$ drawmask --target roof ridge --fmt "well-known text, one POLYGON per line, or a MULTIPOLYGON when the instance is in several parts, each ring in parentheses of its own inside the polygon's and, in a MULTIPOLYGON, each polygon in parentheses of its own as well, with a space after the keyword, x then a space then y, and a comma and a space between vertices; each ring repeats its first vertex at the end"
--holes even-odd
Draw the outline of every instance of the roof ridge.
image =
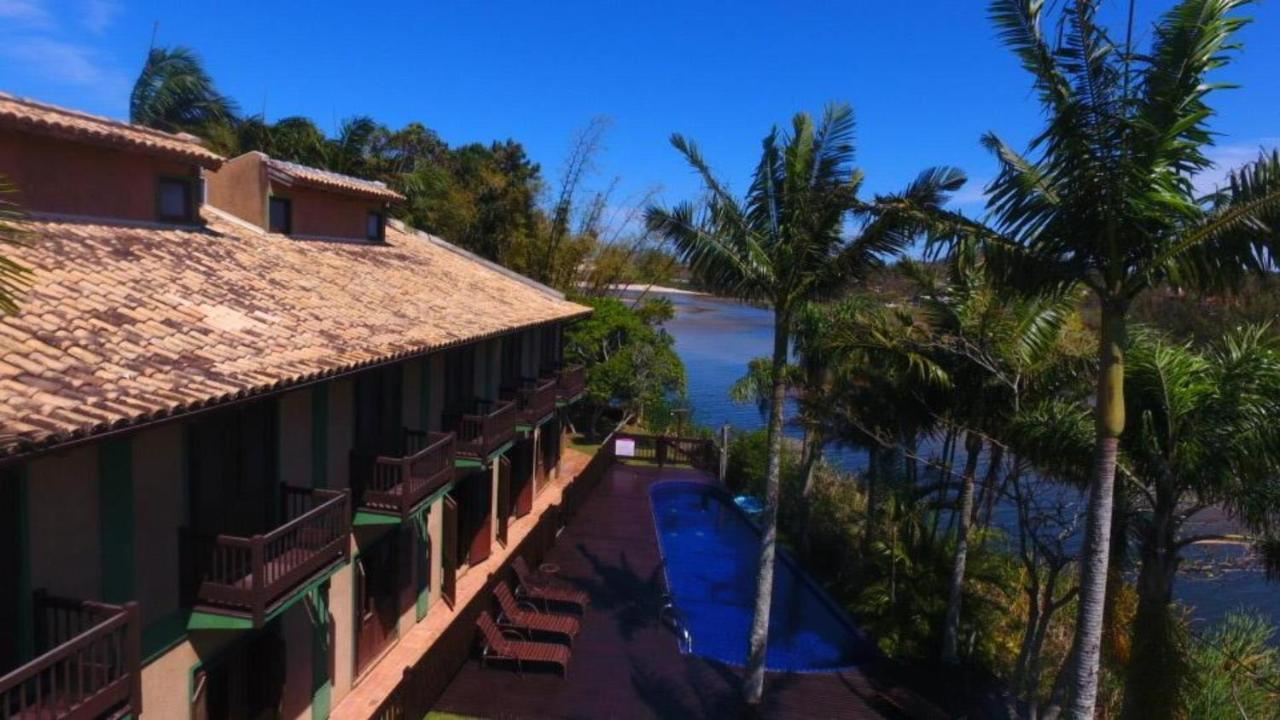
POLYGON ((269 163, 298 168, 345 180, 372 185, 389 190, 388 184, 382 181, 370 179, 296 162, 273 157, 264 153, 260 153, 269 163))
POLYGON ((0 100, 8 101, 34 108, 126 129, 166 139, 189 143, 208 151, 200 137, 187 133, 173 133, 126 121, 76 110, 22 96, 0 91, 0 100))

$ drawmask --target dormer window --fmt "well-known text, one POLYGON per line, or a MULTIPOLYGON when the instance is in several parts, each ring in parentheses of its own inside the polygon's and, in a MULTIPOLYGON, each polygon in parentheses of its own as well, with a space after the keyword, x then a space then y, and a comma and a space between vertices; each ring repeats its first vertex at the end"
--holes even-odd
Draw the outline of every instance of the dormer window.
POLYGON ((193 221, 195 215, 194 184, 190 178, 176 178, 162 177, 158 179, 157 192, 157 219, 163 222, 188 223, 193 221))
POLYGON ((366 237, 369 241, 382 242, 385 240, 385 217, 382 212, 372 211, 367 214, 366 231, 366 237))
POLYGON ((292 233, 292 204, 290 199, 272 196, 269 202, 269 232, 288 235, 292 233))

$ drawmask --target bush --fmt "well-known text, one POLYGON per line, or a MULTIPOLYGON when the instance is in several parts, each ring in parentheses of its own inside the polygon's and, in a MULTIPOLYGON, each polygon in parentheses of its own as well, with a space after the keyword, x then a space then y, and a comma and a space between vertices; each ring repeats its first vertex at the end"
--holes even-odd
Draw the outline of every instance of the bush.
POLYGON ((1275 626, 1257 614, 1237 611, 1230 614, 1213 630, 1192 640, 1189 658, 1189 679, 1184 689, 1187 720, 1222 720, 1242 718, 1280 718, 1280 654, 1271 643, 1277 632, 1275 626))

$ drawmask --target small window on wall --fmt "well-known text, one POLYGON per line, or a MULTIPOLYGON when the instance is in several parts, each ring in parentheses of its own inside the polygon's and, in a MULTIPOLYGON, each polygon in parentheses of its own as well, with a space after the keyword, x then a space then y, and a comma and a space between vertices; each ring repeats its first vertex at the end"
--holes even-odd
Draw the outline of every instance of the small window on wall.
POLYGON ((383 213, 379 212, 369 212, 367 216, 367 221, 366 236, 368 240, 382 242, 385 238, 385 218, 383 213))
POLYGON ((278 197, 271 197, 269 203, 269 231, 287 235, 292 233, 292 205, 290 199, 278 197))
POLYGON ((171 222, 191 222, 194 218, 195 211, 194 194, 194 184, 191 179, 181 178, 162 178, 158 179, 157 192, 157 216, 160 221, 171 222))

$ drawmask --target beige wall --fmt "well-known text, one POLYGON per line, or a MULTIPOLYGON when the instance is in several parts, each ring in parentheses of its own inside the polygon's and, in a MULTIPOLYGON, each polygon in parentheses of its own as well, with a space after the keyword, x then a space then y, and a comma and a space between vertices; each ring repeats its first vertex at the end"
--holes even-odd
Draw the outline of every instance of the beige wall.
POLYGON ((422 430, 420 419, 422 374, 423 360, 415 359, 402 363, 402 420, 405 427, 422 430))
POLYGON ((170 424, 139 432, 132 438, 132 456, 134 499, 135 590, 145 626, 180 609, 178 582, 180 564, 179 543, 179 528, 187 523, 186 496, 185 492, 184 425, 170 424))
POLYGON ((205 172, 209 204, 259 227, 267 228, 266 199, 266 176, 262 156, 257 153, 247 153, 228 161, 216 171, 205 172))
POLYGON ((280 630, 285 646, 285 691, 283 695, 283 717, 288 718, 309 718, 312 695, 312 647, 313 627, 305 600, 294 604, 275 621, 281 623, 280 630))
POLYGON ((333 680, 332 704, 336 705, 351 689, 354 666, 354 575, 352 566, 349 564, 339 569, 331 578, 329 599, 330 609, 334 623, 335 641, 335 676, 333 680))
POLYGON ((80 599, 99 599, 102 587, 98 489, 98 444, 92 444, 41 458, 29 464, 29 528, 31 548, 31 580, 33 589, 46 589, 50 594, 80 599))
POLYGON ((310 387, 283 395, 278 399, 279 443, 279 458, 280 480, 286 484, 308 487, 312 484, 311 466, 312 462, 311 448, 312 426, 312 392, 310 387))
POLYGON ((328 390, 329 412, 328 445, 328 487, 333 488, 348 488, 350 481, 350 454, 354 441, 354 382, 349 379, 342 379, 331 383, 328 390))

